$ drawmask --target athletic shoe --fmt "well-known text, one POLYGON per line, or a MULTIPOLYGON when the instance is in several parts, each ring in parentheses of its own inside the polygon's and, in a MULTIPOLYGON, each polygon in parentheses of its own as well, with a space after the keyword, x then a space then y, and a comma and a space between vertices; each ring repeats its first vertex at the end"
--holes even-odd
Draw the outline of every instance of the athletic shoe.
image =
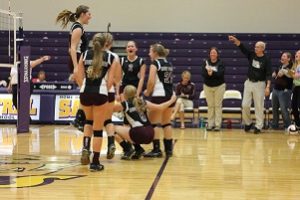
POLYGON ((77 119, 74 120, 69 123, 74 126, 76 128, 78 128, 79 124, 77 119))
POLYGON ((258 134, 261 133, 261 130, 256 127, 254 129, 254 134, 258 134))
POLYGON ((78 125, 77 129, 82 132, 84 132, 84 126, 80 125, 78 125))
POLYGON ((216 132, 220 132, 221 128, 220 130, 220 127, 215 127, 214 130, 216 132))
POLYGON ((106 155, 107 159, 112 159, 113 158, 115 154, 116 148, 115 144, 110 144, 112 145, 109 145, 107 152, 107 157, 106 155))
POLYGON ((244 130, 245 132, 249 132, 251 130, 253 123, 249 124, 251 125, 245 125, 244 130))
POLYGON ((82 150, 81 159, 81 163, 82 165, 86 165, 90 164, 90 151, 86 150, 88 149, 84 149, 82 150))
POLYGON ((104 170, 104 165, 103 165, 99 163, 100 164, 91 163, 90 166, 90 171, 93 172, 100 171, 104 170))
POLYGON ((84 124, 79 122, 76 118, 75 120, 69 123, 72 125, 80 131, 83 132, 84 130, 84 124))
POLYGON ((130 149, 130 150, 124 153, 121 158, 123 160, 131 160, 131 159, 135 152, 134 149, 130 149))
POLYGON ((206 130, 209 131, 213 131, 215 129, 212 127, 207 127, 206 130))
POLYGON ((137 151, 135 151, 134 156, 133 154, 132 159, 139 159, 145 154, 145 150, 142 148, 137 151))
POLYGON ((159 150, 153 150, 155 149, 152 150, 148 153, 143 156, 146 157, 151 158, 158 157, 162 157, 162 152, 159 148, 159 150))

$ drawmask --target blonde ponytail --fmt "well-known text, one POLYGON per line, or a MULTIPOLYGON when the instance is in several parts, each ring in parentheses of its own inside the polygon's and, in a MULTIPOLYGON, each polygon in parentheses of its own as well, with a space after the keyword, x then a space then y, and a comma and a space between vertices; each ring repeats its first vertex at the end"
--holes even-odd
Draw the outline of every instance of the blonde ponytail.
POLYGON ((93 40, 93 59, 91 64, 92 65, 88 67, 87 72, 87 77, 93 80, 98 78, 101 76, 103 68, 103 49, 105 45, 106 41, 106 39, 105 34, 101 33, 98 33, 94 35, 93 40))
POLYGON ((144 100, 136 96, 137 92, 136 87, 135 87, 132 85, 127 85, 124 89, 124 94, 126 97, 128 101, 132 101, 133 105, 134 105, 138 112, 143 113, 146 111, 146 104, 144 100))
POLYGON ((136 108, 138 112, 142 113, 146 112, 146 104, 144 100, 139 97, 134 97, 133 100, 133 104, 136 108))
POLYGON ((150 46, 153 50, 153 52, 158 53, 156 54, 160 57, 167 57, 169 54, 169 49, 167 49, 162 45, 157 43, 155 44, 154 44, 150 46))

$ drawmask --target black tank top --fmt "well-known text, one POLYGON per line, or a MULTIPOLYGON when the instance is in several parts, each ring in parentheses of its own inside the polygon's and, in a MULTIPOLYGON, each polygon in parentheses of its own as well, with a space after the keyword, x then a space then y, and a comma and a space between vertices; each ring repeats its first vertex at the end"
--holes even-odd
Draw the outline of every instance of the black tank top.
POLYGON ((82 33, 79 44, 78 45, 76 48, 76 52, 80 54, 84 53, 88 48, 88 40, 82 25, 78 22, 74 22, 71 27, 70 33, 69 36, 69 47, 71 47, 71 40, 72 34, 75 29, 80 28, 82 31, 82 33))
POLYGON ((124 86, 129 85, 133 85, 136 87, 138 86, 139 80, 138 74, 140 71, 141 67, 144 63, 143 59, 139 57, 137 57, 134 61, 130 61, 127 57, 122 57, 121 60, 121 62, 123 73, 122 85, 124 86))
POLYGON ((137 127, 146 126, 150 125, 150 123, 147 116, 146 112, 140 113, 142 112, 138 112, 136 108, 131 101, 125 101, 120 104, 122 104, 125 115, 125 116, 131 127, 137 127))
POLYGON ((171 97, 173 93, 173 66, 164 58, 160 58, 150 63, 153 65, 157 68, 157 72, 158 80, 156 81, 152 95, 154 97, 171 97))
POLYGON ((103 66, 102 71, 99 77, 100 78, 93 79, 93 80, 87 77, 87 70, 89 66, 91 66, 93 58, 94 52, 93 50, 87 50, 83 55, 84 64, 86 77, 83 82, 83 84, 80 91, 82 93, 97 93, 106 95, 108 94, 107 85, 107 77, 108 73, 107 73, 113 62, 115 58, 115 57, 111 52, 105 51, 103 55, 103 66))

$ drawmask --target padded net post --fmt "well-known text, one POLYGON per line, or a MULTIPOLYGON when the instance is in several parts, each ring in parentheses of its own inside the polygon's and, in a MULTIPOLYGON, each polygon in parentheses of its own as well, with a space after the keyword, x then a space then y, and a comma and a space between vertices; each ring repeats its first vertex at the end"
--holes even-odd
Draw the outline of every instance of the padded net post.
POLYGON ((30 75, 30 47, 28 46, 21 46, 20 51, 20 58, 21 62, 19 67, 18 70, 19 77, 18 88, 18 113, 17 128, 17 132, 20 133, 25 133, 29 132, 30 114, 30 82, 31 84, 30 75))

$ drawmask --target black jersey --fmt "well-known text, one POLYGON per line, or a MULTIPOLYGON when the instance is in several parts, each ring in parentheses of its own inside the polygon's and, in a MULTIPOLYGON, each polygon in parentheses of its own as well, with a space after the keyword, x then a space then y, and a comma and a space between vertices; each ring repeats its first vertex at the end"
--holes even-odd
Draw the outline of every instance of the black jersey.
MULTIPOLYGON (((117 62, 119 62, 119 56, 115 53, 109 50, 105 50, 109 53, 113 55, 111 56, 114 56, 114 60, 117 62)), ((109 93, 115 93, 116 91, 115 92, 115 87, 113 86, 109 89, 109 93)))
POLYGON ((123 108, 125 115, 126 118, 132 128, 137 127, 146 126, 150 125, 150 123, 147 116, 146 112, 138 112, 136 108, 133 104, 133 103, 129 101, 125 101, 121 103, 121 104, 123 108))
POLYGON ((83 27, 79 22, 74 22, 71 27, 69 37, 69 45, 71 48, 71 40, 72 34, 75 29, 80 28, 82 31, 82 33, 79 44, 78 45, 76 48, 76 52, 79 53, 84 53, 88 48, 88 40, 83 27))
POLYGON ((121 63, 123 74, 122 85, 124 86, 129 85, 133 85, 136 87, 138 87, 139 79, 138 75, 142 66, 143 64, 144 66, 144 61, 142 58, 138 57, 133 61, 131 61, 127 58, 129 57, 122 57, 121 59, 121 63))
POLYGON ((153 64, 157 69, 157 77, 153 91, 152 96, 153 97, 171 97, 173 93, 173 67, 165 58, 161 58, 152 62, 152 66, 153 64))
POLYGON ((83 58, 85 70, 86 77, 83 82, 83 84, 81 88, 80 93, 97 93, 101 94, 108 95, 107 80, 107 73, 113 62, 115 58, 114 54, 108 51, 105 51, 103 55, 103 66, 102 71, 99 77, 100 78, 93 79, 93 80, 87 77, 87 70, 89 66, 91 66, 93 58, 93 50, 88 50, 83 54, 83 58))

